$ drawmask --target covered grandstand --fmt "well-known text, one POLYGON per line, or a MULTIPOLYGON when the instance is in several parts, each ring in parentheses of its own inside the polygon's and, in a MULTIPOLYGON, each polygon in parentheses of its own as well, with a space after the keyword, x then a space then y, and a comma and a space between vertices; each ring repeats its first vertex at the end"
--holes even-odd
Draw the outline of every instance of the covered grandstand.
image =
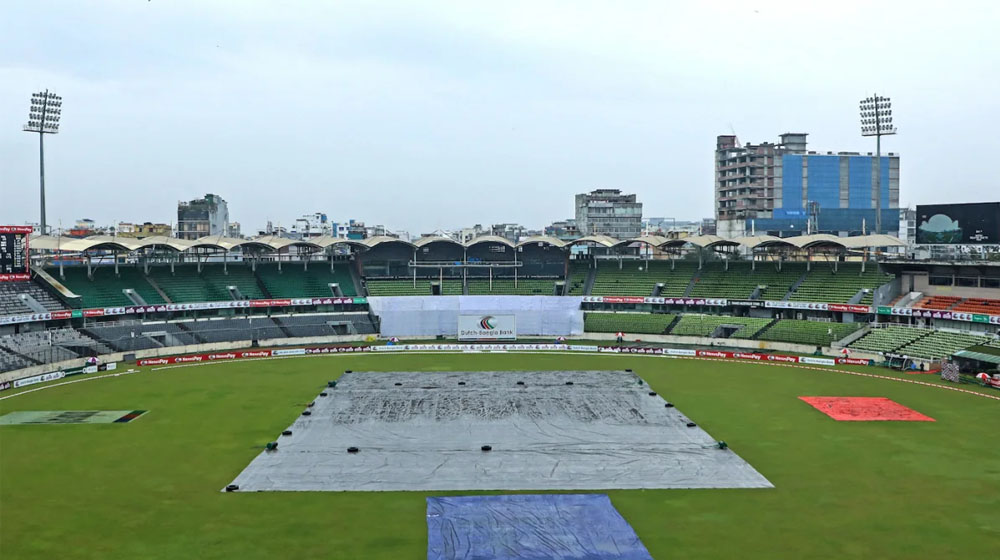
POLYGON ((81 337, 70 339, 60 330, 46 355, 15 338, 0 342, 4 369, 35 366, 71 356, 81 357, 103 349, 149 351, 183 345, 268 338, 295 338, 311 331, 297 326, 298 316, 343 316, 350 325, 312 329, 317 336, 380 334, 379 320, 367 298, 513 296, 575 298, 587 334, 626 333, 634 336, 765 345, 795 344, 816 348, 847 348, 872 355, 901 354, 933 361, 977 345, 992 344, 1000 327, 1000 267, 990 264, 952 266, 874 257, 873 249, 900 244, 887 236, 844 238, 820 235, 785 238, 758 236, 731 239, 703 236, 675 239, 647 236, 622 241, 597 235, 569 241, 537 236, 513 243, 503 237, 483 236, 462 244, 446 237, 425 237, 412 242, 389 237, 355 240, 321 237, 298 241, 272 236, 240 240, 216 236, 191 241, 154 237, 139 240, 104 236, 83 238, 32 237, 32 281, 0 284, 0 336, 30 334, 52 329, 75 329, 81 337), (128 331, 128 342, 115 338, 128 331))

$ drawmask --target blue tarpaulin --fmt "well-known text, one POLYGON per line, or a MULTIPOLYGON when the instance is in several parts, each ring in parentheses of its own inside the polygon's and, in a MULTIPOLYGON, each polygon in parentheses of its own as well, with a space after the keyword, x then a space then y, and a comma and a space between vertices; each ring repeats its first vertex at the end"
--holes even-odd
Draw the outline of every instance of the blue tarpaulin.
POLYGON ((428 560, 653 560, 631 527, 612 505, 606 494, 548 494, 544 495, 515 495, 448 497, 427 497, 428 560))

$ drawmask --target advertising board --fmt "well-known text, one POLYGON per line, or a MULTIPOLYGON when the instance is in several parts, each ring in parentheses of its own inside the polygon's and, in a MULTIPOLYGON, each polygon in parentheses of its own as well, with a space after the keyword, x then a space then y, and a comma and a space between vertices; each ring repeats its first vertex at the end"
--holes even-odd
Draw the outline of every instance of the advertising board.
POLYGON ((32 231, 32 226, 0 226, 0 281, 15 281, 30 280, 28 244, 28 239, 32 231))
POLYGON ((916 243, 921 245, 940 244, 959 244, 963 245, 1000 243, 1000 202, 982 203, 918 205, 916 211, 917 216, 916 243))
POLYGON ((458 340, 516 340, 516 316, 512 314, 502 315, 476 314, 472 315, 458 315, 458 340))

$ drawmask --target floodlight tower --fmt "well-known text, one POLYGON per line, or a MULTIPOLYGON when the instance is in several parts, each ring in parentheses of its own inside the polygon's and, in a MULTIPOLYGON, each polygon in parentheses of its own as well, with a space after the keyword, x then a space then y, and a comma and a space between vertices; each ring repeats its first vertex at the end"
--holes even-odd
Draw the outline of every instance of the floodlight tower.
POLYGON ((62 98, 46 90, 45 91, 32 94, 28 123, 22 128, 25 132, 39 133, 40 173, 40 226, 42 235, 47 234, 46 219, 44 171, 44 134, 58 134, 62 98))
POLYGON ((876 199, 876 209, 875 234, 881 234, 881 166, 880 162, 881 154, 880 147, 882 135, 896 135, 896 129, 892 124, 891 101, 889 97, 883 97, 876 94, 860 101, 860 112, 862 136, 875 136, 877 140, 875 181, 876 199))

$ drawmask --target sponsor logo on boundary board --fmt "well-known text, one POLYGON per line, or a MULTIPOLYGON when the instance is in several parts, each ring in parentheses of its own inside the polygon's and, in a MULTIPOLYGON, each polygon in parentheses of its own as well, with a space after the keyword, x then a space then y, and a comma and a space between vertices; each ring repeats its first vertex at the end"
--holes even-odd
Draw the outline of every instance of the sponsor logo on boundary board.
POLYGON ((338 353, 432 351, 474 352, 523 351, 549 351, 594 352, 628 354, 694 357, 823 365, 847 364, 852 365, 873 365, 873 361, 859 358, 833 358, 750 352, 732 352, 728 351, 622 346, 587 346, 556 344, 473 344, 452 343, 448 344, 415 344, 384 346, 329 346, 203 354, 142 359, 136 363, 140 366, 151 366, 257 358, 338 353))
POLYGON ((63 310, 41 313, 5 316, 0 317, 0 325, 77 318, 143 314, 144 313, 223 309, 236 308, 281 307, 319 305, 367 304, 367 297, 323 297, 321 298, 303 298, 200 302, 172 304, 160 304, 141 306, 94 308, 79 310, 63 310))
POLYGON ((478 314, 474 315, 458 315, 458 340, 516 340, 516 316, 512 314, 501 315, 478 314))

